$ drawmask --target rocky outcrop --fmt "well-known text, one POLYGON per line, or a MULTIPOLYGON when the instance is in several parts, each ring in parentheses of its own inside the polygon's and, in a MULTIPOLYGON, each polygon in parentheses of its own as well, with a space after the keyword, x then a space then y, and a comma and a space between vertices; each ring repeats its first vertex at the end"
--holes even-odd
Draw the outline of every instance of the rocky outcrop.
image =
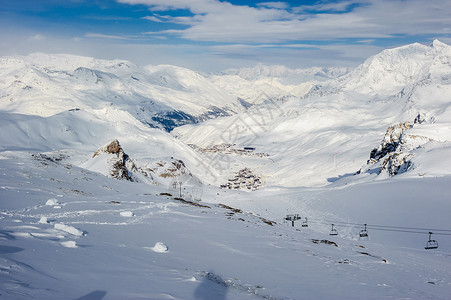
POLYGON ((378 169, 378 175, 386 171, 390 177, 407 171, 412 168, 414 164, 412 160, 414 156, 412 150, 422 146, 420 145, 431 140, 426 137, 416 136, 408 134, 408 130, 419 124, 425 123, 425 116, 419 113, 413 122, 404 122, 395 124, 389 127, 388 128, 381 143, 377 148, 373 148, 370 153, 370 158, 367 162, 367 165, 356 173, 367 172, 373 172, 378 169))
POLYGON ((92 159, 86 167, 92 170, 98 171, 105 175, 116 179, 137 182, 144 182, 155 185, 169 186, 171 181, 175 179, 186 182, 195 177, 188 169, 183 161, 179 159, 173 158, 169 160, 158 160, 142 162, 136 159, 132 159, 123 149, 118 140, 114 140, 100 148, 93 154, 92 159))
POLYGON ((94 153, 93 158, 94 158, 103 154, 111 154, 112 156, 108 158, 108 162, 110 166, 109 175, 113 178, 122 180, 135 181, 131 174, 130 170, 137 170, 134 163, 124 151, 121 146, 118 140, 113 140, 112 142, 105 146, 99 149, 94 153))
POLYGON ((373 163, 388 155, 388 154, 396 152, 401 143, 404 132, 412 127, 412 123, 408 122, 401 123, 395 124, 388 128, 382 141, 380 145, 376 148, 372 149, 368 163, 369 164, 373 163))
POLYGON ((403 173, 410 169, 413 165, 412 158, 415 156, 412 154, 400 152, 395 152, 388 155, 383 162, 380 172, 381 173, 385 171, 391 176, 397 175, 398 174, 403 173))
POLYGON ((156 163, 152 166, 152 171, 156 172, 160 177, 167 178, 172 178, 188 176, 192 176, 192 175, 188 170, 182 160, 174 159, 173 160, 168 162, 164 161, 160 161, 156 163))

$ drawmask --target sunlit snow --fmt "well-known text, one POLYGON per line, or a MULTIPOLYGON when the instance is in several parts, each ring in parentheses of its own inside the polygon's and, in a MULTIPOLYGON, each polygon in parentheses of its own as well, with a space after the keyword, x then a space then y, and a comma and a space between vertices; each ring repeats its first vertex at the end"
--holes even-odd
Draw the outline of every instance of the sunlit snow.
POLYGON ((223 74, 204 76, 189 70, 171 66, 138 67, 124 61, 105 61, 92 58, 41 54, 0 59, 0 298, 9 299, 449 299, 451 292, 451 107, 451 47, 438 41, 429 46, 414 44, 382 52, 348 73, 344 69, 292 71, 280 67, 231 70, 223 74), (212 107, 227 109, 228 115, 175 128, 171 133, 150 126, 155 112, 174 110, 200 116, 212 107), (247 108, 238 98, 250 104, 247 108))

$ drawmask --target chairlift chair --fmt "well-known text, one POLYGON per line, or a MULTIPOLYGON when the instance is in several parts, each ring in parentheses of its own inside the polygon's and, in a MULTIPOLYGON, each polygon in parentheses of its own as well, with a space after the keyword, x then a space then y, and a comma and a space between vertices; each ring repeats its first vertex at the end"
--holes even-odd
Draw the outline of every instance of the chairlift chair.
POLYGON ((364 229, 360 231, 361 232, 359 234, 360 238, 364 238, 368 237, 368 232, 366 226, 367 228, 367 224, 364 224, 364 229))
POLYGON ((426 244, 425 249, 437 249, 438 247, 438 242, 436 240, 432 240, 431 238, 432 232, 429 232, 429 239, 426 244))
POLYGON ((303 221, 301 226, 304 227, 308 227, 307 218, 307 216, 304 221, 303 221))
POLYGON ((333 236, 337 236, 338 235, 338 231, 334 228, 334 224, 332 224, 332 228, 329 234, 329 235, 333 236))

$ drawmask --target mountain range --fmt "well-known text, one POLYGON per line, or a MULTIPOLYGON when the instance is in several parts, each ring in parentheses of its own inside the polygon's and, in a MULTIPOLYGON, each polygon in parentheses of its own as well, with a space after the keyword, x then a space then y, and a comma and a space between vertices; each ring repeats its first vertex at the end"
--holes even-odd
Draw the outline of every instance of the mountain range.
POLYGON ((144 299, 401 299, 448 299, 451 284, 449 202, 451 173, 451 46, 436 40, 431 45, 413 44, 383 51, 354 68, 315 68, 294 70, 283 66, 258 66, 208 75, 175 66, 139 66, 127 61, 41 53, 0 58, 0 298, 15 299, 144 299), (425 250, 436 242, 439 249, 425 250))

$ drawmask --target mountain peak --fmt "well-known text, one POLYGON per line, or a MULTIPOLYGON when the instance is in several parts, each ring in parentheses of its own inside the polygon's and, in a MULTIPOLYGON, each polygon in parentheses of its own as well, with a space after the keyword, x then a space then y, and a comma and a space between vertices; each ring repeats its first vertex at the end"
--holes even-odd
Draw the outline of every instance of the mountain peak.
POLYGON ((352 90, 373 95, 377 94, 382 95, 392 95, 401 91, 407 84, 419 81, 428 77, 432 74, 447 67, 442 67, 441 60, 437 61, 437 57, 442 55, 449 56, 449 52, 444 50, 451 48, 446 44, 434 39, 432 46, 428 46, 417 43, 391 49, 387 49, 371 57, 351 72, 345 77, 341 79, 344 83, 343 86, 345 90, 352 90), (430 67, 435 64, 437 64, 435 68, 430 67))
POLYGON ((432 44, 431 46, 434 48, 442 49, 443 48, 448 47, 448 45, 442 42, 437 39, 435 39, 432 44))

